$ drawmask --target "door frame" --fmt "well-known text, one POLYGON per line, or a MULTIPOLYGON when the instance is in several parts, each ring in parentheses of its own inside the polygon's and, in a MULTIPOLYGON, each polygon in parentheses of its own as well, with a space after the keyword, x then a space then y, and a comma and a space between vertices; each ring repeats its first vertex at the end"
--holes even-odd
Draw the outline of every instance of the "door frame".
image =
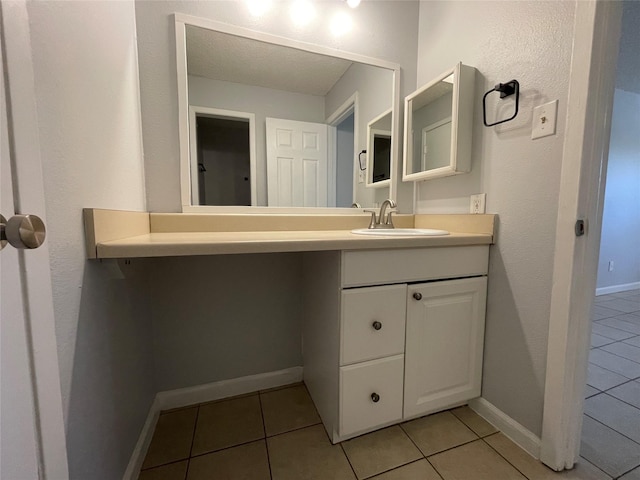
POLYGON ((549 329, 543 419, 540 453, 541 461, 556 471, 572 468, 579 455, 584 395, 591 329, 590 312, 595 292, 610 133, 610 127, 622 11, 622 2, 593 1, 589 2, 576 2, 573 47, 558 209, 549 329), (574 225, 577 219, 583 219, 587 228, 584 236, 575 236, 574 225))
POLYGON ((325 122, 328 126, 328 199, 333 200, 333 205, 329 201, 329 206, 335 206, 337 201, 336 195, 337 167, 337 126, 349 116, 353 113, 354 119, 354 143, 353 147, 354 157, 352 160, 353 168, 352 197, 352 202, 356 202, 356 193, 359 172, 358 172, 356 159, 358 154, 359 138, 359 133, 358 92, 356 91, 339 106, 332 114, 328 116, 325 122))
POLYGON ((234 111, 195 105, 189 105, 189 154, 191 178, 185 184, 185 178, 181 177, 183 191, 190 191, 190 196, 192 200, 191 205, 185 207, 185 211, 193 211, 193 198, 199 198, 198 183, 197 138, 197 129, 196 122, 198 114, 218 118, 248 120, 249 126, 250 179, 251 201, 251 206, 257 206, 257 190, 256 149, 255 126, 255 113, 234 111), (197 181, 190 181, 195 178, 197 181))
MULTIPOLYGON (((55 480, 67 479, 69 475, 56 337, 49 250, 47 241, 38 249, 19 252, 25 321, 29 344, 35 412, 35 426, 40 478, 55 480)), ((8 125, 13 158, 14 195, 16 213, 26 213, 38 215, 46 223, 46 210, 35 95, 35 88, 28 9, 25 0, 17 0, 0 4, 0 17, 4 33, 7 100, 7 108, 11 113, 8 125)))

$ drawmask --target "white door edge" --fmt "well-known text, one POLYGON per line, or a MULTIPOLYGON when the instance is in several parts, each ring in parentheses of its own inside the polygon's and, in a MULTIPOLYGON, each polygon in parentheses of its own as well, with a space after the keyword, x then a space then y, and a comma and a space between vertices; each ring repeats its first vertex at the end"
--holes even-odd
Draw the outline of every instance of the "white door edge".
POLYGON ((595 291, 611 116, 622 7, 622 2, 576 2, 573 49, 566 122, 557 223, 549 330, 543 420, 540 459, 555 471, 573 467, 579 454, 590 331, 590 311, 595 291), (584 219, 587 226, 586 235, 575 237, 574 224, 578 218, 584 219))
MULTIPOLYGON (((45 242, 40 248, 21 253, 22 278, 25 285, 25 295, 28 328, 30 334, 31 354, 36 415, 36 427, 40 452, 40 479, 62 480, 68 478, 68 466, 56 338, 48 244, 45 242)), ((39 139, 28 12, 26 2, 20 1, 2 3, 2 25, 5 37, 8 98, 11 110, 11 132, 16 159, 14 177, 18 192, 15 208, 17 212, 37 215, 46 222, 44 188, 39 139)))

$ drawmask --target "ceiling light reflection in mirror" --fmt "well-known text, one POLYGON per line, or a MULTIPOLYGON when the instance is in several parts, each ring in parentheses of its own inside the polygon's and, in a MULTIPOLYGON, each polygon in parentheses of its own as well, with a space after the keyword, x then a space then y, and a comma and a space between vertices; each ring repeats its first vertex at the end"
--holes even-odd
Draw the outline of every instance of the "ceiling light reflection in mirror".
POLYGON ((373 119, 394 107, 397 95, 394 91, 398 70, 394 64, 386 68, 219 31, 186 25, 187 92, 189 116, 189 136, 190 206, 204 205, 208 206, 349 207, 355 203, 367 207, 375 206, 391 195, 389 188, 367 189, 366 175, 361 175, 357 166, 357 153, 367 148, 367 125, 373 119), (320 158, 307 154, 310 150, 326 151, 320 158))

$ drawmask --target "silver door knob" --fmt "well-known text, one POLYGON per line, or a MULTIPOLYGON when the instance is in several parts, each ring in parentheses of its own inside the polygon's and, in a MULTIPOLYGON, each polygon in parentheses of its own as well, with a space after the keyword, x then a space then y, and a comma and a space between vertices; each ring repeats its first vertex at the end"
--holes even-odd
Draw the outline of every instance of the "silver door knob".
POLYGON ((44 242, 46 235, 46 231, 44 223, 38 216, 32 215, 15 215, 7 221, 2 216, 1 221, 0 235, 3 248, 7 242, 16 248, 23 249, 34 249, 40 247, 44 242))
POLYGON ((413 298, 416 300, 421 300, 422 298, 422 294, 418 292, 416 292, 413 294, 413 298))

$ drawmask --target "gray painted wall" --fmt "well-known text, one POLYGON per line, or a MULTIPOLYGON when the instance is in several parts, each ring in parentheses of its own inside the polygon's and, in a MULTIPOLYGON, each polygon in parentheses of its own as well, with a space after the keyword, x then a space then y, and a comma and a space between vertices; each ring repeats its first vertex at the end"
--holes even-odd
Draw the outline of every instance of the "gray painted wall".
POLYGON ((152 283, 153 344, 155 353, 155 378, 157 389, 162 391, 283 369, 302 365, 301 325, 302 315, 302 275, 301 258, 295 254, 256 254, 219 256, 166 258, 157 260, 150 272, 157 281, 152 283))
POLYGON ((558 198, 569 78, 575 4, 571 2, 440 2, 422 1, 420 8, 420 31, 418 61, 418 85, 423 85, 460 61, 478 69, 473 133, 472 170, 470 174, 421 182, 418 198, 418 212, 468 212, 470 194, 487 192, 487 211, 499 213, 499 227, 490 260, 483 385, 483 397, 537 435, 541 433, 552 273, 558 198), (513 79, 519 80, 521 87, 520 113, 515 120, 492 129, 482 126, 481 95, 496 84, 513 79), (534 140, 530 138, 533 107, 559 98, 558 126, 556 135, 534 140))
MULTIPOLYGON (((327 119, 356 92, 358 93, 358 123, 355 127, 358 137, 358 145, 356 149, 356 154, 367 149, 367 126, 369 122, 391 107, 393 99, 393 71, 362 64, 354 64, 347 70, 343 76, 334 86, 325 98, 325 112, 327 119)), ((367 188, 365 183, 357 183, 355 197, 360 204, 367 207, 377 206, 389 196, 389 187, 373 188, 367 188)))
MULTIPOLYGON (((222 1, 209 2, 137 0, 136 5, 136 23, 137 27, 146 182, 148 207, 151 211, 174 212, 181 211, 179 169, 179 151, 175 62, 175 44, 172 14, 178 12, 199 16, 286 37, 379 58, 400 64, 402 68, 402 97, 415 89, 418 28, 418 2, 404 0, 400 9, 397 1, 362 2, 355 13, 353 31, 341 38, 334 38, 327 27, 327 19, 336 8, 345 6, 343 1, 333 0, 317 3, 317 21, 303 30, 282 19, 289 19, 286 2, 274 2, 275 11, 261 20, 250 18, 242 2, 222 1)), ((412 203, 411 188, 407 187, 405 206, 412 203)))
POLYGON ((597 286, 599 288, 636 283, 640 282, 640 250, 637 245, 640 234, 640 94, 619 90, 615 90, 609 156, 607 174, 597 286), (608 264, 609 260, 614 261, 614 271, 608 272, 608 264))
POLYGON ((38 122, 43 164, 57 339, 70 471, 72 479, 121 479, 154 397, 149 300, 144 262, 136 261, 125 269, 126 279, 110 268, 110 264, 86 261, 82 217, 82 207, 145 210, 145 199, 135 33, 134 4, 130 2, 28 2, 33 53, 38 122))
POLYGON ((308 122, 324 123, 324 97, 288 92, 266 88, 214 80, 197 76, 189 76, 189 104, 231 110, 255 114, 257 187, 258 205, 267 206, 267 173, 266 150, 266 129, 265 118, 269 117, 308 122))

